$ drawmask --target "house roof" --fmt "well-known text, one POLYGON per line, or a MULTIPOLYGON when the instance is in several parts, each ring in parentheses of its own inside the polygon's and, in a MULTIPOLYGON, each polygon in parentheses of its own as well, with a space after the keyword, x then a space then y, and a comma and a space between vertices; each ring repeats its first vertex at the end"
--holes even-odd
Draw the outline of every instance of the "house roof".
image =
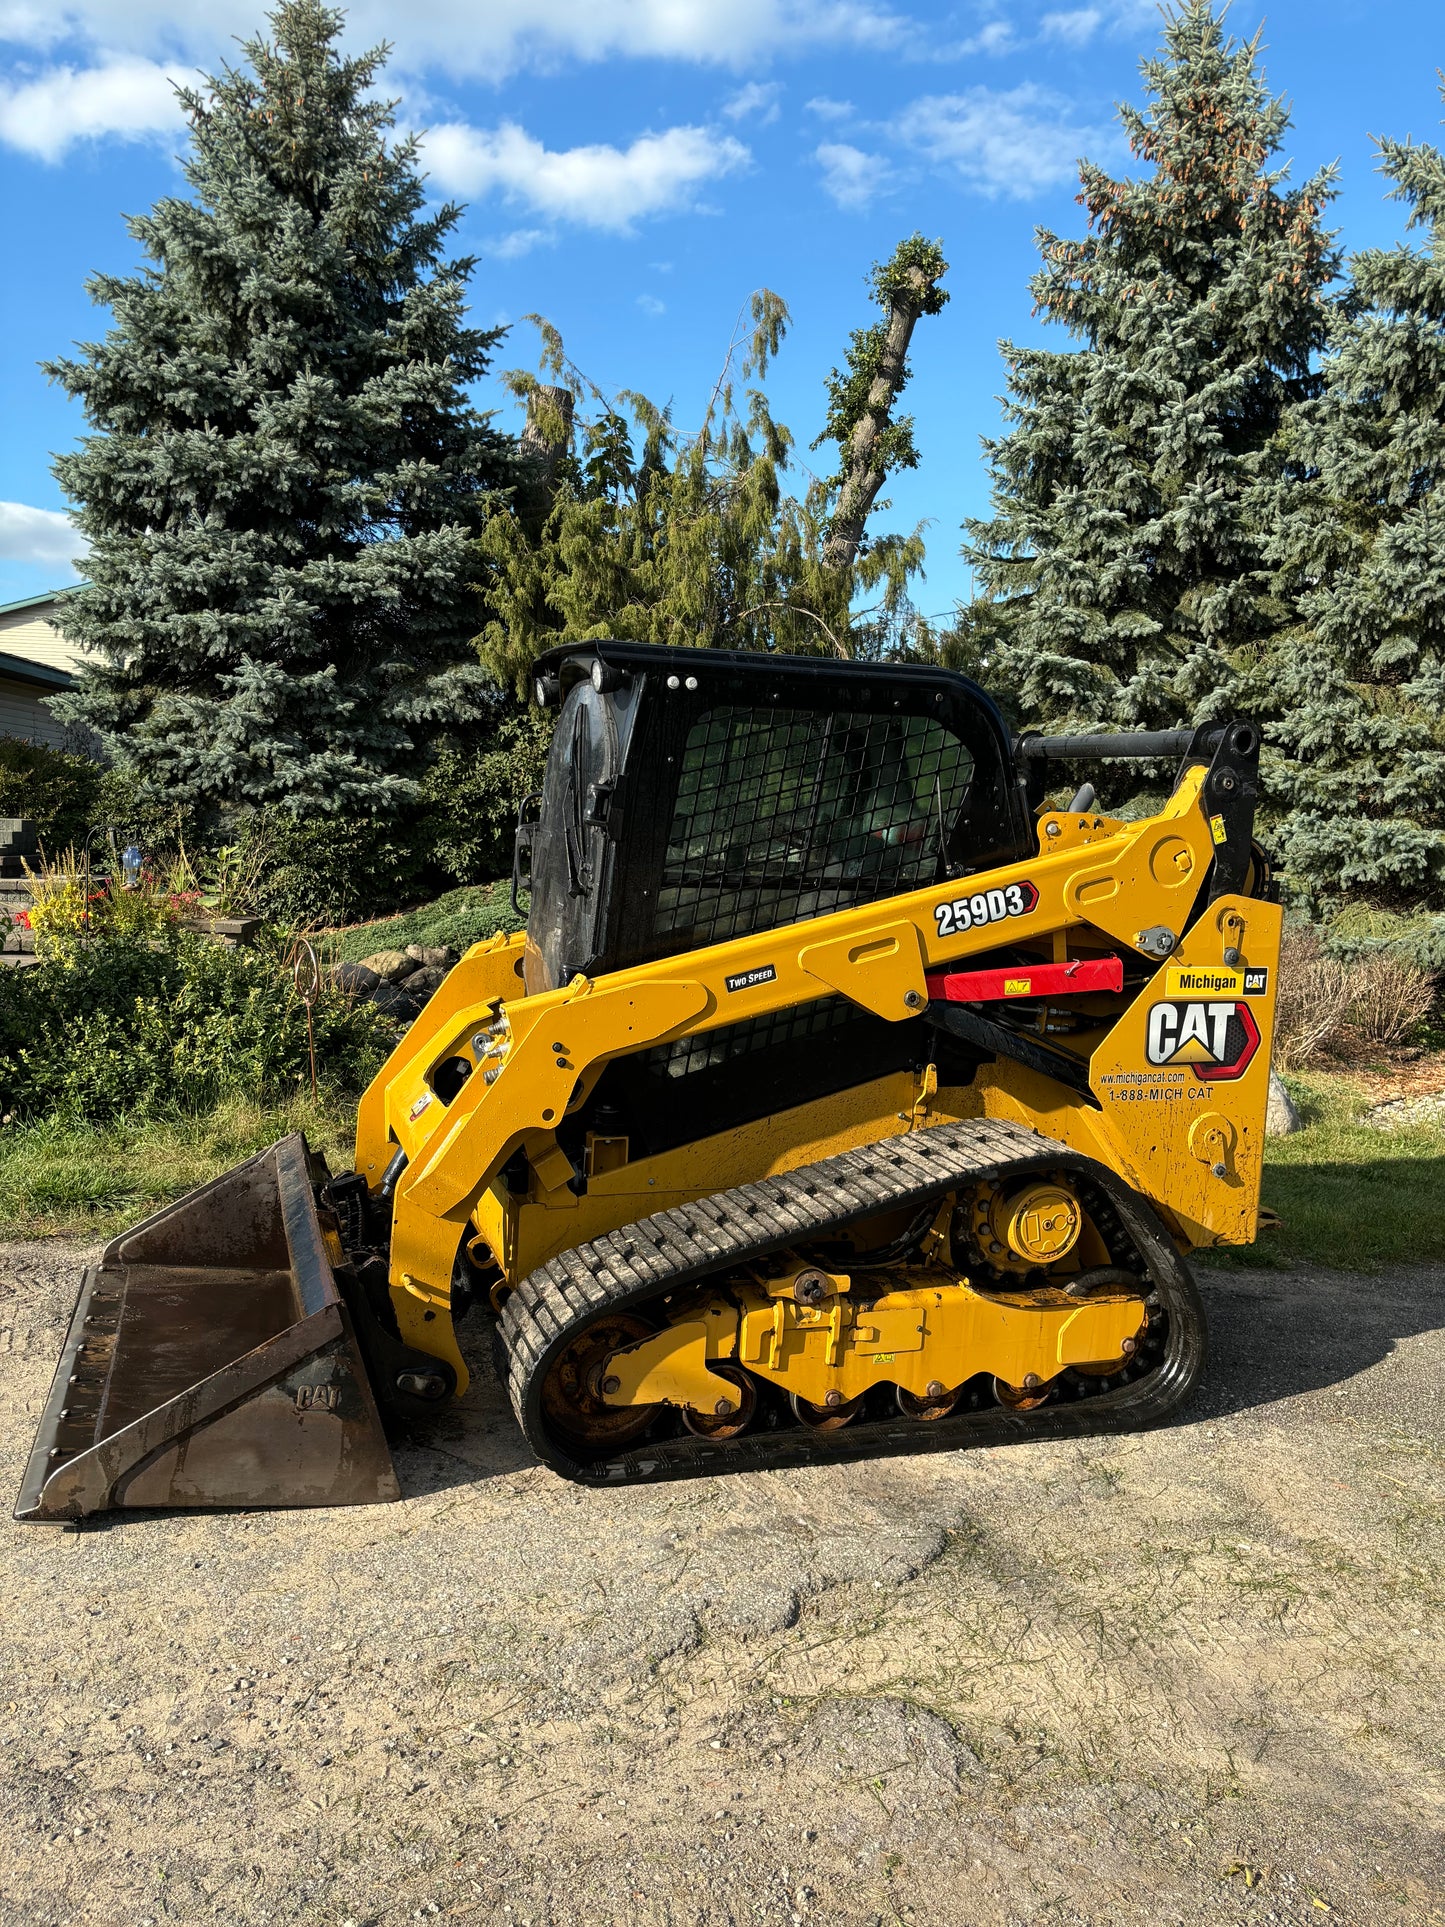
POLYGON ((0 604, 0 616, 52 602, 71 588, 84 586, 82 583, 67 585, 67 589, 59 589, 15 600, 8 603, 0 604))
POLYGON ((71 672, 0 651, 0 678, 53 691, 70 689, 76 680, 71 672))

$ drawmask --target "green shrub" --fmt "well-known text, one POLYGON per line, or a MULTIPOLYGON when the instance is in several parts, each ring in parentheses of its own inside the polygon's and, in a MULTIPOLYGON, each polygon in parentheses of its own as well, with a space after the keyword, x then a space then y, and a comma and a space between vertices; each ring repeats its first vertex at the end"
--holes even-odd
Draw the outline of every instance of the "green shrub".
POLYGON ((1422 969, 1433 974, 1445 971, 1445 916, 1428 912, 1400 913, 1357 902, 1340 910, 1320 932, 1327 950, 1345 960, 1389 951, 1405 958, 1422 969))
POLYGON ((302 929, 350 922, 432 893, 436 869, 412 832, 410 813, 389 818, 356 817, 295 819, 270 811, 253 819, 241 830, 245 849, 259 856, 254 897, 258 911, 279 923, 302 929))
MULTIPOLYGON (((0 1109, 17 1120, 53 1114, 91 1120, 204 1112, 226 1096, 243 1096, 262 1102, 284 1097, 310 1080, 306 1016, 280 946, 232 950, 180 928, 145 942, 115 936, 57 949, 35 968, 0 973, 0 1109)), ((357 1090, 369 1079, 394 1040, 395 1030, 374 1006, 353 1004, 328 988, 313 1010, 318 1070, 332 1089, 357 1090)))
POLYGON ((423 806, 417 827, 437 864, 452 881, 463 883, 510 874, 518 806, 526 795, 539 789, 554 723, 547 713, 533 709, 508 712, 499 723, 493 747, 481 750, 443 749, 428 772, 423 788, 423 806))
POLYGON ((99 800, 105 772, 93 761, 15 738, 0 738, 0 816, 28 818, 35 823, 42 845, 50 852, 81 843, 99 816, 99 800))
POLYGON ((487 747, 442 748, 424 774, 416 802, 390 815, 295 819, 273 812, 257 815, 240 832, 248 849, 259 854, 257 907, 274 920, 299 928, 328 927, 370 918, 403 904, 423 902, 458 884, 479 883, 510 873, 517 807, 524 796, 539 787, 552 725, 544 715, 511 705, 501 713, 487 747))

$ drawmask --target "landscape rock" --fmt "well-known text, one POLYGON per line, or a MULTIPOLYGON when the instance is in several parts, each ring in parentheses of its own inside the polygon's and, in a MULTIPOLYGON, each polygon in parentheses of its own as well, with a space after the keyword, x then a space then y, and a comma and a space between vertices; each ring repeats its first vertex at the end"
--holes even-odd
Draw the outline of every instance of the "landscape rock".
POLYGON ((456 954, 447 946, 428 946, 417 944, 408 944, 406 948, 406 955, 419 965, 429 969, 439 970, 444 974, 456 960, 456 954))
POLYGON ((417 964, 406 952, 394 949, 379 951, 362 960, 363 966, 375 972, 378 977, 391 984, 399 983, 415 971, 417 964))
POLYGON ((330 965, 328 974, 332 983, 338 988, 356 997, 369 997, 382 981, 377 972, 363 964, 343 961, 330 965))
POLYGON ((446 978, 447 972, 446 967, 424 966, 412 973, 405 979, 403 987, 407 995, 419 999, 429 998, 446 978))
POLYGON ((370 1001, 387 1015, 409 1021, 419 1014, 421 1004, 410 992, 408 986, 379 982, 370 995, 370 1001))
POLYGON ((1297 1107, 1278 1073, 1271 1071, 1269 1081, 1265 1128, 1267 1137, 1279 1137, 1291 1135, 1301 1129, 1303 1120, 1297 1107))

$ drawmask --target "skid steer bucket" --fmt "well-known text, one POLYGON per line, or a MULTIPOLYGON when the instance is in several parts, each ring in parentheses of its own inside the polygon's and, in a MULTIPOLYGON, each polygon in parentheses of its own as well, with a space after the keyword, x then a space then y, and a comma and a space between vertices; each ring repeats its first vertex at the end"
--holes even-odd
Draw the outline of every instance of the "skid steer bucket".
POLYGON ((381 1421, 317 1216, 304 1138, 294 1134, 109 1243, 96 1266, 87 1269, 17 1504, 17 1519, 70 1520, 109 1509, 334 1505, 390 1500, 400 1495, 381 1421))

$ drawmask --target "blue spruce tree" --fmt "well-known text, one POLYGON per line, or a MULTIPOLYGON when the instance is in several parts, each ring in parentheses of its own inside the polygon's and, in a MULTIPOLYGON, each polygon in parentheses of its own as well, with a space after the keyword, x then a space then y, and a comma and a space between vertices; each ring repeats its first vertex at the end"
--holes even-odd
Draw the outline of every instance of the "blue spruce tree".
POLYGON ((134 277, 95 276, 88 289, 115 317, 106 339, 49 368, 96 430, 55 466, 90 548, 89 583, 66 600, 66 633, 94 654, 67 715, 92 727, 150 791, 195 809, 275 806, 294 815, 391 808, 411 797, 430 742, 492 708, 471 640, 481 622, 476 534, 511 473, 509 446, 467 400, 498 337, 463 325, 468 260, 444 258, 459 208, 428 213, 412 140, 391 141, 392 107, 370 95, 386 49, 344 59, 336 46, 342 16, 312 0, 285 0, 270 17, 271 34, 245 44, 246 63, 181 96, 191 125, 186 172, 193 198, 167 198, 129 225, 148 261, 134 277))
POLYGON ((1269 657, 1267 679, 1282 713, 1272 728, 1268 788, 1284 814, 1271 836, 1294 890, 1318 908, 1352 896, 1386 905, 1445 908, 1445 156, 1429 145, 1387 140, 1380 142, 1382 170, 1424 244, 1363 252, 1352 260, 1354 292, 1333 334, 1325 394, 1299 414, 1288 440, 1300 477, 1273 544, 1281 594, 1299 603, 1300 623, 1279 638, 1269 657))
POLYGON ((1042 266, 1031 284, 1037 311, 1081 342, 1071 353, 1006 345, 1009 433, 985 446, 993 475, 993 517, 968 524, 970 556, 986 593, 965 612, 950 652, 979 665, 1009 696, 1021 720, 1035 726, 1146 727, 1213 718, 1241 702, 1239 675, 1291 611, 1280 603, 1261 549, 1283 478, 1277 436, 1288 411, 1315 391, 1313 360, 1325 337, 1337 257, 1319 219, 1332 190, 1328 172, 1292 189, 1283 168, 1270 165, 1289 123, 1285 106, 1269 96, 1258 65, 1258 42, 1231 42, 1209 0, 1188 0, 1166 16, 1162 55, 1141 64, 1150 102, 1118 110, 1131 150, 1146 171, 1122 180, 1085 161, 1080 178, 1090 231, 1080 240, 1039 233, 1042 266))

